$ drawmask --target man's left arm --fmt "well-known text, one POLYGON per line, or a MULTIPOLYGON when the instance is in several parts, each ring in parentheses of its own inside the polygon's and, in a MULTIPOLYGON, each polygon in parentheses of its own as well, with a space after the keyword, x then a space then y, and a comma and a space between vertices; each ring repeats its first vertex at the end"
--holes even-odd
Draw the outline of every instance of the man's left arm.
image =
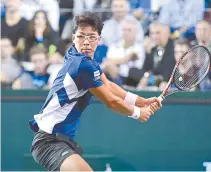
POLYGON ((160 108, 162 106, 160 101, 155 97, 150 98, 146 99, 137 95, 134 94, 126 91, 116 84, 112 82, 107 79, 104 73, 102 73, 101 78, 102 82, 106 85, 111 92, 118 97, 126 101, 128 101, 128 103, 132 104, 139 107, 149 106, 150 104, 155 102, 159 104, 160 108))

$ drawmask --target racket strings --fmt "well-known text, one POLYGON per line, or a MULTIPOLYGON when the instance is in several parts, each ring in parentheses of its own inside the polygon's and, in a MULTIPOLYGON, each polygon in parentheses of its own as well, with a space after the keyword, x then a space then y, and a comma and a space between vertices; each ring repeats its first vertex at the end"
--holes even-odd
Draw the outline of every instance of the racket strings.
POLYGON ((210 56, 208 52, 202 47, 198 47, 193 49, 184 56, 181 60, 175 71, 174 78, 174 82, 176 86, 184 90, 185 89, 192 88, 200 82, 205 76, 210 65, 210 56), (183 71, 180 70, 183 69, 183 71))

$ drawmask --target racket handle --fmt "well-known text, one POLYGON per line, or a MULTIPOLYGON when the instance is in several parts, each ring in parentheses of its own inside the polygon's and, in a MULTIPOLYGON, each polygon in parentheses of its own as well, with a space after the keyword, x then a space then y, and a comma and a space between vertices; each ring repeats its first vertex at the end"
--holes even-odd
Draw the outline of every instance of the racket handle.
POLYGON ((162 102, 164 100, 164 96, 162 95, 161 95, 157 98, 162 102))

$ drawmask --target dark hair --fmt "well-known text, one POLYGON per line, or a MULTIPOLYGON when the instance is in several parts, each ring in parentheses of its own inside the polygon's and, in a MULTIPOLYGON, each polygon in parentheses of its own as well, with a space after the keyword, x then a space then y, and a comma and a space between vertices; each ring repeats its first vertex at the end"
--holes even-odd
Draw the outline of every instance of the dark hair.
POLYGON ((47 58, 47 54, 48 52, 46 48, 42 46, 36 45, 37 46, 33 46, 30 50, 29 53, 30 57, 35 54, 37 54, 42 53, 46 55, 47 58))
POLYGON ((73 29, 73 33, 75 33, 78 28, 81 27, 89 26, 93 27, 94 30, 98 32, 99 35, 101 35, 101 32, 103 28, 103 24, 99 17, 93 13, 89 12, 85 12, 85 13, 78 15, 77 15, 73 18, 72 29, 73 29))
POLYGON ((35 37, 35 33, 34 29, 35 31, 34 27, 35 19, 38 13, 43 13, 46 19, 46 27, 43 34, 45 37, 49 37, 50 33, 52 29, 48 19, 47 14, 46 12, 42 10, 37 10, 39 11, 36 11, 32 19, 30 20, 28 28, 29 37, 35 37))
POLYGON ((181 45, 185 45, 189 47, 190 49, 191 45, 190 42, 186 39, 180 39, 176 40, 174 44, 177 45, 175 44, 181 45))

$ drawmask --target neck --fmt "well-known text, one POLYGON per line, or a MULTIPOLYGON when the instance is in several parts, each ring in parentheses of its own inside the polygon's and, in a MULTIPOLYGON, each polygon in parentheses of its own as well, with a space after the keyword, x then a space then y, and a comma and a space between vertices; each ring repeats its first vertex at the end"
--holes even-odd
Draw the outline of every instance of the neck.
POLYGON ((126 40, 128 41, 124 41, 124 47, 127 48, 132 46, 134 42, 134 40, 126 40))
POLYGON ((36 30, 35 28, 35 36, 36 38, 40 38, 43 37, 43 32, 39 30, 36 30))
POLYGON ((120 17, 114 17, 114 19, 118 22, 122 21, 124 19, 120 17))
POLYGON ((168 39, 164 40, 163 42, 160 43, 162 44, 157 47, 165 47, 167 45, 168 41, 168 39))

